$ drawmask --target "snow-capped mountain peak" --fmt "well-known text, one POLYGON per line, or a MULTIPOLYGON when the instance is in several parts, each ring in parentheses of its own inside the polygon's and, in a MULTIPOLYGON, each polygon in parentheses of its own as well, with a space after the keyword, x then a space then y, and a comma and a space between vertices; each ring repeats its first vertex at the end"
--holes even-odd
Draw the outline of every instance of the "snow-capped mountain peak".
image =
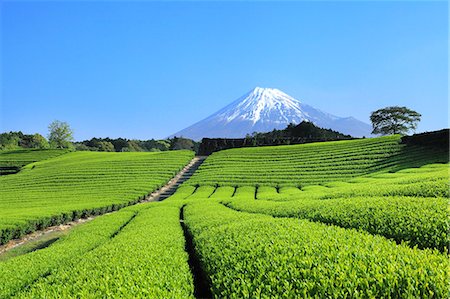
POLYGON ((313 107, 303 103, 278 89, 256 87, 227 106, 201 121, 185 129, 178 132, 171 136, 182 136, 196 140, 200 140, 204 137, 217 138, 239 138, 243 137, 247 134, 255 132, 267 132, 276 129, 283 129, 290 123, 298 124, 302 121, 309 121, 323 128, 330 128, 345 134, 349 134, 353 136, 369 136, 371 129, 370 125, 350 117, 339 117, 319 110, 313 107))
POLYGON ((237 119, 252 121, 254 124, 261 120, 263 121, 268 117, 277 115, 274 120, 273 116, 272 120, 279 122, 291 122, 293 116, 299 116, 303 118, 307 118, 307 115, 300 109, 301 102, 291 97, 278 89, 256 87, 233 103, 229 106, 217 113, 216 115, 228 123, 237 119))

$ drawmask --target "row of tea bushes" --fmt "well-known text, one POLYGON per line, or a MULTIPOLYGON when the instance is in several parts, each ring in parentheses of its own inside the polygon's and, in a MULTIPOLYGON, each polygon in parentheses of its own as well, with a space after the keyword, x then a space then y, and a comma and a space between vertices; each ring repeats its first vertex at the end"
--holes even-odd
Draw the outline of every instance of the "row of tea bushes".
POLYGON ((374 236, 367 233, 296 219, 280 218, 237 212, 210 200, 198 200, 188 204, 185 209, 185 219, 204 269, 210 279, 213 296, 219 298, 257 298, 264 297, 305 298, 446 298, 448 294, 448 257, 436 251, 415 249, 395 243, 379 236, 374 236))

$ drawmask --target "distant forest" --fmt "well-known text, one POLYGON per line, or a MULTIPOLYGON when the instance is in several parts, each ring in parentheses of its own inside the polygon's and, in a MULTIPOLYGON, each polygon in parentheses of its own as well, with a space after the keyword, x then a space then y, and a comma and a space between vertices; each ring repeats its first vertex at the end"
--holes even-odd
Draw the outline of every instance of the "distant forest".
POLYGON ((310 122, 304 121, 297 125, 290 123, 285 129, 279 130, 274 129, 273 131, 264 133, 257 133, 249 134, 244 138, 238 138, 234 139, 226 138, 203 138, 198 151, 199 155, 208 155, 214 152, 226 149, 234 148, 262 146, 285 145, 337 140, 354 139, 352 136, 343 134, 339 132, 328 129, 319 128, 310 122))
POLYGON ((190 139, 178 137, 173 138, 158 140, 153 139, 147 140, 142 140, 118 138, 114 139, 108 138, 94 138, 80 142, 75 142, 75 149, 80 150, 100 151, 119 152, 160 151, 187 149, 196 151, 199 145, 200 144, 190 139))
MULTIPOLYGON (((193 150, 201 154, 209 154, 215 151, 228 148, 239 147, 305 143, 308 142, 334 140, 351 139, 351 135, 345 135, 329 129, 323 129, 316 126, 313 123, 305 121, 297 125, 289 124, 285 129, 262 133, 256 132, 241 139, 204 138, 201 143, 182 137, 176 137, 167 139, 159 140, 152 139, 148 140, 141 140, 121 138, 94 138, 79 142, 68 142, 70 150, 87 151, 120 152, 140 152, 163 151, 185 149, 193 150)), ((39 134, 26 134, 19 132, 0 133, 0 150, 13 150, 23 148, 47 149, 56 147, 43 136, 39 134)))
MULTIPOLYGON (((120 138, 113 139, 111 138, 94 138, 84 141, 71 143, 70 149, 82 151, 95 151, 116 152, 163 151, 183 149, 187 149, 196 151, 199 145, 200 144, 190 139, 176 137, 168 139, 160 140, 149 139, 151 140, 139 140, 120 138)), ((20 131, 16 132, 6 132, 0 134, 0 150, 32 149, 46 149, 55 148, 45 137, 37 133, 35 134, 25 134, 20 131)))
POLYGON ((273 131, 264 133, 256 133, 256 132, 251 135, 247 135, 246 138, 267 139, 299 138, 322 139, 349 139, 353 136, 343 134, 339 132, 330 129, 326 129, 315 126, 312 122, 302 121, 300 124, 296 125, 292 123, 288 125, 285 129, 279 130, 274 129, 273 131))

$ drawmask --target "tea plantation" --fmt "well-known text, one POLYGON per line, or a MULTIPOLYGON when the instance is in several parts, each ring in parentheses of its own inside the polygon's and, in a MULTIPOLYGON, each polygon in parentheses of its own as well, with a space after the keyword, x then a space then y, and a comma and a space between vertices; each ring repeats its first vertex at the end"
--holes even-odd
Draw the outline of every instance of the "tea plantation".
POLYGON ((234 149, 221 151, 212 154, 198 170, 190 180, 190 184, 198 184, 223 185, 236 186, 255 185, 281 187, 286 186, 302 187, 308 185, 314 185, 337 181, 344 181, 356 177, 376 172, 394 172, 404 168, 417 167, 436 162, 448 162, 448 149, 419 147, 400 144, 400 139, 398 135, 385 137, 345 141, 314 143, 299 145, 234 149))
POLYGON ((68 153, 55 158, 29 164, 22 169, 19 173, 0 177, 0 244, 35 230, 80 218, 112 211, 138 201, 148 194, 165 184, 191 160, 194 154, 190 151, 172 151, 156 153, 120 153, 78 152, 68 153))
POLYGON ((47 159, 59 156, 68 152, 67 150, 57 149, 21 149, 17 150, 10 150, 0 151, 0 175, 9 174, 15 173, 19 171, 21 167, 31 163, 47 159))
MULTIPOLYGON (((130 206, 80 225, 48 247, 0 262, 0 298, 340 298, 448 298, 450 275, 448 220, 449 176, 448 149, 402 145, 399 136, 288 146, 233 149, 214 153, 176 193, 164 201, 130 206)), ((81 209, 95 209, 107 205, 128 203, 163 183, 193 157, 191 151, 159 154, 128 154, 72 153, 26 166, 20 173, 0 178, 7 190, 1 190, 0 213, 8 217, 4 225, 16 225, 42 215, 61 215, 81 209), (57 199, 60 192, 65 195, 63 199, 57 199)))

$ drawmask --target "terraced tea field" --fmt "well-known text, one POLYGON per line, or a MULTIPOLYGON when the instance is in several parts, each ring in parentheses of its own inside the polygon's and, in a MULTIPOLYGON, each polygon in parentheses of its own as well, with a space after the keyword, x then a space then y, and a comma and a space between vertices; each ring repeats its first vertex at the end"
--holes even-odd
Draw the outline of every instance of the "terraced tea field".
POLYGON ((194 156, 193 152, 187 151, 172 151, 156 153, 120 153, 78 152, 68 153, 54 158, 26 165, 19 174, 0 177, 0 244, 4 243, 9 240, 41 228, 62 223, 91 215, 96 215, 115 210, 138 201, 148 194, 162 186, 184 167, 194 156))
POLYGON ((178 220, 179 208, 168 206, 158 206, 152 203, 125 208, 115 213, 103 216, 76 228, 67 236, 57 241, 50 247, 14 258, 0 264, 0 298, 112 298, 190 298, 193 293, 193 282, 187 261, 188 256, 184 249, 184 236, 178 220))
POLYGON ((19 171, 21 167, 31 163, 59 156, 68 152, 67 150, 57 149, 46 149, 42 150, 38 149, 21 149, 17 150, 0 151, 0 175, 15 173, 19 171))
POLYGON ((285 146, 234 149, 221 151, 212 154, 192 177, 190 184, 197 185, 221 185, 236 186, 255 185, 281 187, 286 186, 302 187, 308 185, 316 185, 336 181, 344 181, 356 177, 380 171, 389 172, 400 170, 404 168, 417 167, 431 163, 448 161, 448 150, 407 146, 400 144, 400 136, 393 136, 378 138, 330 142, 285 146))
MULTIPOLYGON (((218 152, 209 157, 189 181, 183 184, 174 195, 161 202, 146 203, 125 208, 77 227, 49 247, 0 262, 0 298, 7 298, 261 298, 448 298, 449 269, 448 236, 449 161, 448 150, 401 145, 398 136, 380 138, 289 146, 235 149, 218 152)), ((48 161, 48 170, 68 154, 48 161)), ((130 190, 130 185, 117 185, 117 189, 130 190)), ((83 167, 91 170, 92 157, 83 167)), ((187 151, 185 159, 189 160, 193 155, 187 151)), ((26 170, 10 177, 26 174, 26 170)), ((72 178, 82 175, 77 171, 72 178)), ((24 186, 32 184, 25 180, 24 186)))

